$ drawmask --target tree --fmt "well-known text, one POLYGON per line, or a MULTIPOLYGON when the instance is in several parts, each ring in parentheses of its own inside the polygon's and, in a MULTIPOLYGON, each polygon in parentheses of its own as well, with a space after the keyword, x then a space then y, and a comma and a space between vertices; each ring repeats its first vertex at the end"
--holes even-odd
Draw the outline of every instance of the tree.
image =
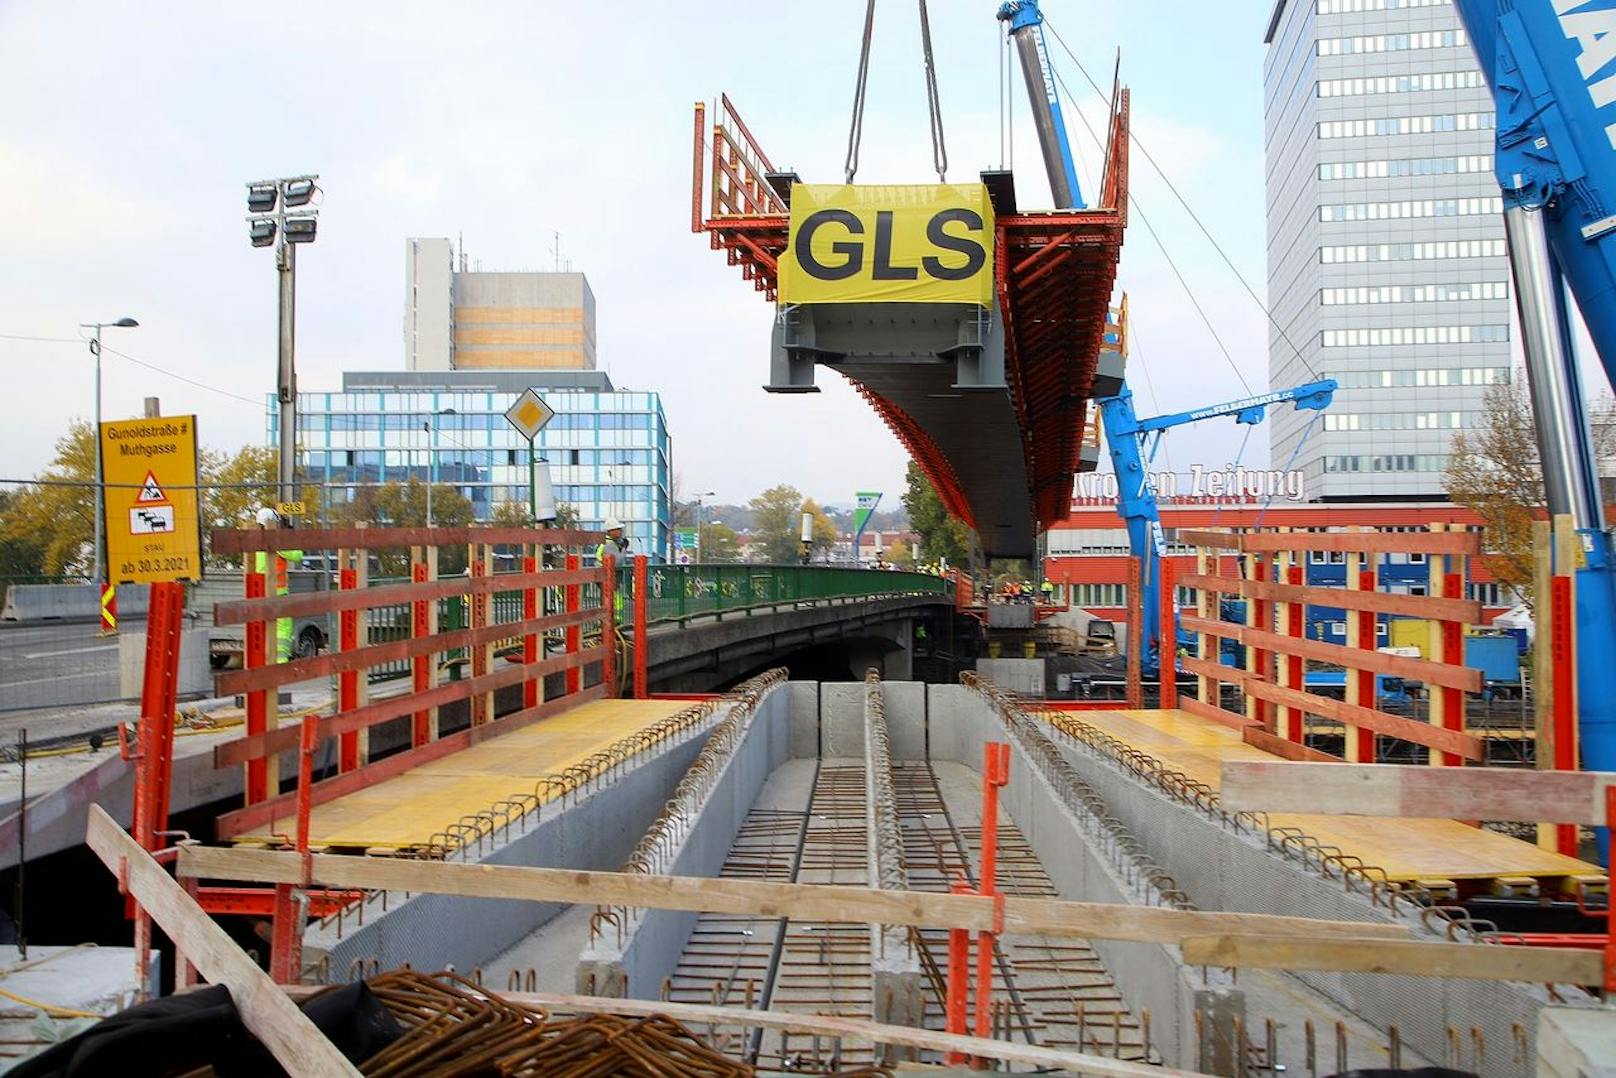
MULTIPOLYGON (((820 560, 827 560, 840 539, 841 532, 827 514, 822 510, 814 499, 808 498, 803 501, 800 512, 812 516, 810 561, 816 557, 820 560)), ((800 527, 798 537, 800 546, 800 527)))
POLYGON ((800 511, 803 501, 801 493, 794 487, 787 485, 777 485, 752 498, 748 504, 754 519, 752 545, 755 558, 761 553, 762 560, 771 564, 792 564, 798 560, 800 528, 800 511))
POLYGON ((89 575, 94 561, 93 543, 95 511, 95 439, 92 423, 77 419, 57 442, 54 460, 38 477, 41 482, 16 492, 8 501, 0 521, 0 539, 37 548, 39 571, 47 575, 89 575))
MULTIPOLYGON (((532 523, 530 513, 530 507, 527 503, 518 501, 506 501, 495 504, 490 515, 489 522, 502 527, 530 527, 532 523)), ((556 505, 557 515, 552 527, 559 529, 572 529, 578 526, 580 519, 577 509, 572 504, 563 502, 556 505)))
MULTIPOLYGON (((1541 467, 1532 406, 1524 372, 1516 371, 1511 381, 1493 384, 1485 395, 1480 424, 1473 433, 1458 433, 1453 439, 1443 485, 1452 501, 1475 511, 1485 521, 1485 564, 1499 584, 1514 591, 1529 606, 1533 604, 1534 556, 1533 520, 1546 509, 1541 467)), ((1597 464, 1603 469, 1616 453, 1616 402, 1607 394, 1596 403, 1590 420, 1597 464)))
POLYGON ((972 534, 964 523, 950 516, 932 485, 919 465, 911 461, 907 470, 907 487, 902 499, 911 527, 920 537, 920 545, 929 561, 945 557, 950 565, 968 565, 972 534))
MULTIPOLYGON (((361 523, 395 527, 426 527, 426 484, 413 478, 405 482, 358 488, 355 499, 335 509, 332 515, 338 526, 353 526, 361 523)), ((452 486, 436 483, 432 488, 432 522, 434 527, 468 527, 474 519, 473 505, 452 486)), ((406 550, 395 549, 377 552, 377 573, 386 576, 398 576, 408 572, 408 554, 406 550)), ((466 568, 466 552, 458 546, 447 546, 440 549, 438 571, 440 576, 455 575, 466 568)))
POLYGON ((900 538, 894 541, 885 553, 885 560, 901 569, 913 569, 915 562, 914 554, 906 540, 900 538))
POLYGON ((739 552, 739 538, 736 532, 726 525, 718 522, 706 522, 701 526, 700 545, 700 558, 703 563, 732 563, 738 560, 739 552))

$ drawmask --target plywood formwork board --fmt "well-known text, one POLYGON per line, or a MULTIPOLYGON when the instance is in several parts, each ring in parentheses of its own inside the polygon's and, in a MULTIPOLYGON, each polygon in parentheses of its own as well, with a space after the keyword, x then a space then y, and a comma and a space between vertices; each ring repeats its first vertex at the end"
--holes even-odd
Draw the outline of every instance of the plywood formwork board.
POLYGON ((1414 553, 1472 555, 1481 553, 1480 535, 1469 531, 1433 532, 1314 532, 1292 531, 1234 533, 1201 530, 1178 531, 1177 541, 1186 545, 1247 553, 1263 553, 1297 551, 1356 552, 1365 554, 1414 553))
MULTIPOLYGON (((1394 882, 1427 879, 1482 880, 1514 875, 1551 878, 1604 875, 1598 866, 1451 819, 1348 816, 1309 813, 1269 813, 1270 827, 1292 827, 1386 872, 1394 882)), ((1275 762, 1277 757, 1245 743, 1240 732, 1199 717, 1187 711, 1089 711, 1073 717, 1157 759, 1169 767, 1217 791, 1221 787, 1223 763, 1230 760, 1275 762)))
POLYGON ((1313 940, 1264 936, 1213 936, 1186 940, 1182 947, 1186 963, 1220 967, 1372 973, 1499 981, 1584 985, 1599 984, 1603 975, 1603 955, 1593 951, 1463 943, 1425 943, 1370 940, 1313 940))

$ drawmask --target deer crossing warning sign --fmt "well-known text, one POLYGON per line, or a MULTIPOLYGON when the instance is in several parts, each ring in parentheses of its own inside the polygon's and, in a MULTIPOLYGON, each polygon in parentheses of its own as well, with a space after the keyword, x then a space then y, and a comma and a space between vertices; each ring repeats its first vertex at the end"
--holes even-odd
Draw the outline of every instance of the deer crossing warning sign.
POLYGON ((986 188, 981 183, 917 185, 793 185, 787 251, 780 257, 779 303, 786 304, 896 302, 993 304, 995 214, 986 188))
POLYGON ((102 423, 100 433, 105 483, 107 570, 109 583, 141 583, 200 579, 202 575, 196 427, 194 416, 178 416, 102 423))

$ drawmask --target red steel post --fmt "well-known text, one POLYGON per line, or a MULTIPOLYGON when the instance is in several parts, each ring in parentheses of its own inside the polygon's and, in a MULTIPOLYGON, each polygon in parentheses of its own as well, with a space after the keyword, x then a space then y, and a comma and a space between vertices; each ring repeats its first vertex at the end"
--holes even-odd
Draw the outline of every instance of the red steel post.
MULTIPOLYGON (((945 1030, 949 1033, 964 1035, 967 1031, 966 1013, 968 992, 970 939, 968 929, 953 928, 949 930, 948 962, 945 1009, 945 1030)), ((950 888, 953 895, 970 894, 971 890, 963 878, 957 875, 950 888)), ((957 1066, 965 1061, 964 1053, 950 1052, 947 1058, 948 1064, 957 1066)))
MULTIPOLYGON (((528 666, 540 661, 540 638, 537 633, 529 632, 523 636, 522 653, 523 663, 528 666)), ((537 586, 530 586, 523 591, 523 618, 530 621, 539 617, 540 591, 537 586)), ((531 708, 538 705, 542 679, 531 677, 523 681, 523 708, 531 708)), ((528 556, 523 558, 523 573, 531 575, 539 572, 539 557, 528 556)))
POLYGON ((1176 584, 1176 574, 1173 564, 1165 558, 1160 560, 1160 580, 1161 602, 1158 649, 1159 681, 1159 708, 1169 710, 1178 708, 1176 659, 1177 655, 1177 607, 1175 594, 1176 584))
POLYGON ((634 638, 633 658, 634 698, 639 699, 648 699, 648 642, 647 635, 648 613, 647 607, 648 559, 643 555, 635 555, 633 568, 634 638))
MULTIPOLYGON (((1297 744, 1305 743, 1304 715, 1300 708, 1284 708, 1285 724, 1284 737, 1297 744)), ((1287 617, 1286 634, 1294 639, 1302 639, 1305 634, 1305 604, 1299 602, 1287 603, 1287 617)), ((1288 686, 1302 691, 1305 675, 1304 659, 1298 655, 1290 655, 1285 660, 1288 666, 1288 686)), ((1305 582, 1305 571, 1300 565, 1291 565, 1287 571, 1287 583, 1301 587, 1305 582)))
POLYGON ((617 571, 617 559, 609 554, 605 559, 601 596, 600 628, 602 645, 605 650, 602 661, 601 682, 606 686, 608 697, 618 696, 617 680, 616 623, 615 615, 617 571))
MULTIPOLYGON (((1463 627, 1459 621, 1446 620, 1441 623, 1442 652, 1438 661, 1453 666, 1463 666, 1463 627)), ((1441 689, 1443 704, 1443 727, 1461 733, 1465 730, 1466 713, 1464 693, 1458 688, 1446 687, 1441 689)), ((1448 573, 1443 576, 1443 594, 1445 598, 1458 599, 1463 597, 1464 577, 1458 573, 1448 573)), ((1448 766, 1463 766, 1464 759, 1457 754, 1433 751, 1442 764, 1448 766)))
POLYGON ((1129 557, 1129 574, 1127 588, 1127 625, 1126 632, 1127 654, 1125 659, 1126 705, 1131 709, 1143 708, 1142 670, 1144 642, 1142 626, 1143 599, 1142 595, 1143 561, 1137 557, 1129 557))
MULTIPOLYGON (((260 618, 245 625, 243 667, 250 670, 267 665, 267 623, 260 618)), ((271 795, 268 779, 271 761, 263 756, 246 762, 245 802, 250 805, 267 800, 271 795)), ((262 735, 268 731, 268 690, 256 690, 247 694, 245 723, 247 735, 262 735)), ((264 573, 249 571, 244 574, 244 597, 249 600, 265 598, 266 593, 266 578, 264 573)))
MULTIPOLYGON (((569 656, 577 654, 581 649, 581 625, 573 624, 565 628, 565 650, 569 656)), ((565 608, 567 613, 575 613, 581 610, 581 585, 574 583, 565 586, 565 608)), ((578 667, 572 667, 565 672, 566 693, 571 694, 579 692, 582 686, 582 670, 578 667)), ((576 554, 568 554, 566 560, 566 570, 576 571, 581 568, 581 557, 576 554)))
MULTIPOLYGON (((1575 696, 1576 688, 1576 672, 1574 648, 1574 625, 1573 576, 1556 574, 1551 580, 1551 649, 1553 676, 1554 770, 1577 771, 1575 696)), ((1570 824, 1556 824, 1556 849, 1563 854, 1574 857, 1577 852, 1577 826, 1570 824)))
MULTIPOLYGON (((359 707, 359 679, 362 671, 350 670, 339 674, 338 714, 344 714, 359 707)), ((339 613, 339 650, 345 652, 357 649, 359 645, 359 610, 346 608, 339 613)), ((339 771, 344 772, 355 770, 359 765, 359 731, 351 731, 340 736, 339 771)), ((355 567, 343 566, 339 573, 339 591, 352 591, 358 588, 358 571, 355 567)), ((367 556, 360 552, 359 557, 367 556)))
MULTIPOLYGON (((1347 727, 1346 736, 1357 740, 1357 755, 1348 754, 1347 759, 1367 763, 1376 763, 1376 736, 1373 730, 1356 727, 1347 727)), ((1358 686, 1358 702, 1361 707, 1376 708, 1379 702, 1376 693, 1376 678, 1373 671, 1356 670, 1349 672, 1348 676, 1355 678, 1358 686)), ((1351 644, 1372 652, 1376 646, 1376 635, 1379 616, 1373 612, 1363 612, 1358 619, 1358 639, 1351 644)), ((1376 577, 1375 570, 1360 570, 1360 590, 1371 592, 1376 591, 1376 577)))
MULTIPOLYGON (((417 694, 427 692, 431 687, 431 678, 434 655, 428 652, 412 659, 412 688, 417 694)), ((411 637, 416 640, 424 639, 432 635, 428 600, 417 600, 411 604, 411 637)), ((423 709, 412 714, 411 739, 412 747, 419 747, 428 743, 431 739, 430 711, 423 709)), ((411 578, 413 583, 424 584, 428 581, 429 569, 425 560, 412 563, 411 578)))
MULTIPOLYGON (((1272 652, 1261 648, 1252 648, 1252 672, 1259 680, 1271 684, 1273 680, 1271 665, 1272 652)), ((1253 597, 1252 602, 1253 617, 1250 623, 1261 631, 1270 631, 1273 625, 1270 600, 1253 597)), ((1272 731, 1273 724, 1270 718, 1271 706, 1269 702, 1259 698, 1254 701, 1255 705, 1253 718, 1262 729, 1272 731)), ((1252 568, 1252 579, 1260 583, 1269 579, 1269 566, 1264 556, 1259 554, 1254 557, 1252 568)))
MULTIPOLYGON (((996 882, 998 789, 1008 783, 1010 750, 1008 743, 990 742, 984 745, 980 893, 988 898, 996 895, 996 882)), ((977 941, 977 977, 975 999, 975 1035, 984 1038, 991 1036, 991 1017, 994 949, 997 932, 981 931, 977 941)))

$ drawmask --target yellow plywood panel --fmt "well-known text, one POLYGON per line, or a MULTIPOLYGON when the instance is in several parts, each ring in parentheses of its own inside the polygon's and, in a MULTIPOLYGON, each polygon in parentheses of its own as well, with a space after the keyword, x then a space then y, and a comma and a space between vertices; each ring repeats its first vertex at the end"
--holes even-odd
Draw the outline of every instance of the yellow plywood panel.
MULTIPOLYGON (((1524 876, 1543 878, 1603 874, 1599 867, 1500 834, 1444 819, 1294 814, 1269 814, 1271 826, 1297 828, 1327 846, 1333 846, 1385 871, 1391 879, 1401 881, 1436 878, 1453 880, 1524 876)), ((1220 787, 1222 763, 1229 760, 1273 760, 1277 757, 1244 743, 1237 731, 1179 710, 1157 711, 1083 712, 1072 717, 1097 728, 1215 790, 1220 787)))
MULTIPOLYGON (((405 849, 427 845, 445 827, 513 795, 532 795, 540 779, 582 762, 605 747, 690 705, 680 701, 605 700, 591 703, 478 744, 315 808, 311 815, 310 842, 315 846, 405 849)), ((237 838, 237 842, 261 842, 290 831, 291 823, 284 821, 237 838)))
POLYGON ((455 356, 455 369, 589 369, 587 358, 580 349, 558 349, 551 351, 505 350, 482 352, 458 351, 455 356))
POLYGON ((489 328, 455 328, 454 337, 456 345, 570 345, 581 346, 584 342, 584 335, 581 327, 527 327, 508 326, 489 328))
POLYGON ((484 325, 530 325, 563 324, 581 325, 584 320, 584 312, 580 307, 558 308, 532 307, 484 307, 462 306, 454 308, 454 319, 457 326, 484 325))

